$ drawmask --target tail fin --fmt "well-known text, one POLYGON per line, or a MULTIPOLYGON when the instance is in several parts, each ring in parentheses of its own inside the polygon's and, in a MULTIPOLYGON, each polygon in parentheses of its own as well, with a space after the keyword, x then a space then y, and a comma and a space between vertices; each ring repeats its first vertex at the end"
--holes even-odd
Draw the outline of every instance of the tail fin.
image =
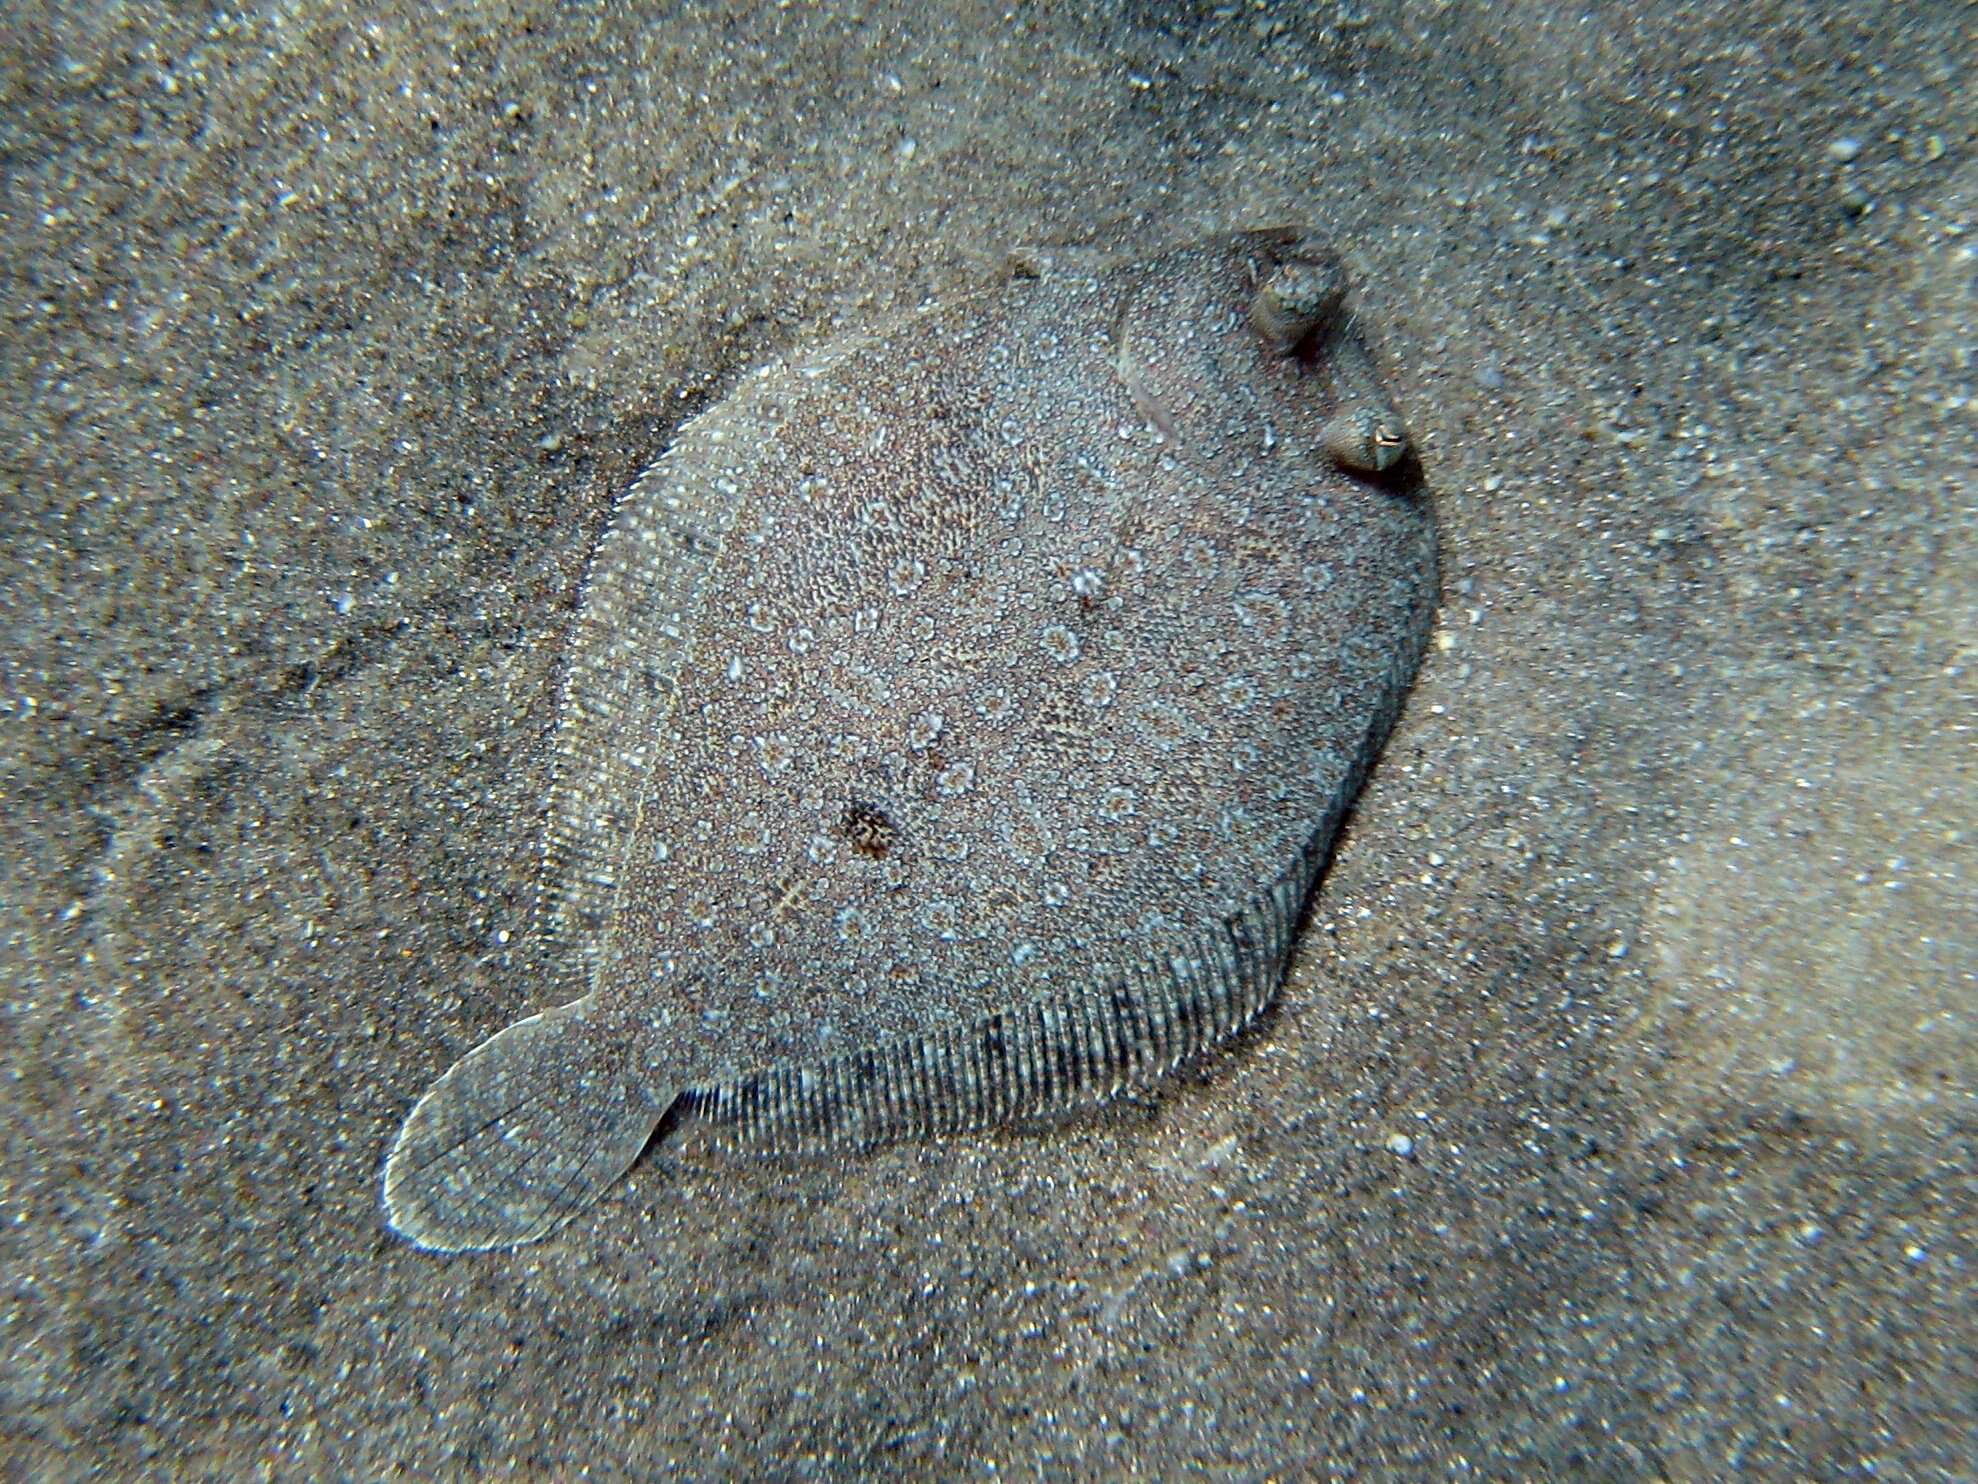
POLYGON ((415 1105, 392 1146, 383 1170, 383 1199, 390 1226, 413 1243, 438 1252, 493 1248, 535 1240, 593 1201, 635 1162, 671 1101, 649 1093, 640 1075, 635 1040, 598 1025, 587 998, 517 1022, 484 1042, 449 1069, 415 1105))

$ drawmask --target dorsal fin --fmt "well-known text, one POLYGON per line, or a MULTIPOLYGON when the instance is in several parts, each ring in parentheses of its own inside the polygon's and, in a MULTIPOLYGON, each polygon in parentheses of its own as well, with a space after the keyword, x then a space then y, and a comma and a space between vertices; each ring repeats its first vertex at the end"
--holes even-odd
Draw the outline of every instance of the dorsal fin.
POLYGON ((622 855, 631 840, 653 758, 648 755, 656 728, 670 708, 699 621, 706 583, 745 493, 737 481, 685 478, 683 473, 709 461, 706 432, 691 425, 621 496, 612 521, 594 552, 570 635, 544 844, 541 927, 588 976, 600 950, 602 927, 614 904, 622 855))

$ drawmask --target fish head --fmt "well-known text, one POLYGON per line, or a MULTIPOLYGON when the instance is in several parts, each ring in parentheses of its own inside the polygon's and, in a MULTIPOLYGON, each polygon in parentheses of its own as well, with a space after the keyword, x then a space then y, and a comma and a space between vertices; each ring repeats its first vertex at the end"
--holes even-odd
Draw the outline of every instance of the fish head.
POLYGON ((1232 455, 1309 456, 1350 474, 1376 476, 1396 467, 1407 451, 1408 439, 1398 414, 1384 395, 1347 309, 1347 278, 1340 259, 1318 232, 1302 226, 1227 234, 1156 259, 1141 272, 1121 308, 1116 337, 1116 370, 1138 412, 1185 455, 1216 463, 1232 455))

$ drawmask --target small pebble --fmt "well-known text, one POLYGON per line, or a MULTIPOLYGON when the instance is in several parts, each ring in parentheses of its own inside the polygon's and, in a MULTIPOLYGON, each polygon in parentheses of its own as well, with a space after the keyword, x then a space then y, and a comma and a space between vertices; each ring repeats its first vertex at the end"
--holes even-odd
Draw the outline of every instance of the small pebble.
POLYGON ((1861 141, 1855 137, 1843 135, 1833 140, 1828 147, 1827 152, 1829 158, 1838 163, 1845 164, 1853 162, 1861 154, 1863 146, 1861 141))
POLYGON ((1414 1151, 1414 1140, 1405 1134, 1395 1133, 1386 1140, 1386 1147, 1389 1152, 1400 1158, 1410 1158, 1414 1151))

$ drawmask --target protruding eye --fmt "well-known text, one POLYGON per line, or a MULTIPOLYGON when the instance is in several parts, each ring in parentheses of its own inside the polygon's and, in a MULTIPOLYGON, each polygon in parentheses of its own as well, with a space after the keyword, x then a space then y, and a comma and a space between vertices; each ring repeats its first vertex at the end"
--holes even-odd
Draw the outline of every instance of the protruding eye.
POLYGON ((1329 258, 1322 260, 1302 260, 1282 263, 1259 289, 1251 305, 1250 317, 1253 324, 1273 352, 1288 356, 1336 316, 1342 302, 1345 284, 1337 262, 1329 258))
POLYGON ((1398 416, 1391 408, 1362 405, 1343 409, 1327 421, 1321 433, 1321 442, 1327 454, 1342 467, 1359 473, 1378 474, 1388 470, 1402 458, 1408 447, 1407 434, 1398 416))

